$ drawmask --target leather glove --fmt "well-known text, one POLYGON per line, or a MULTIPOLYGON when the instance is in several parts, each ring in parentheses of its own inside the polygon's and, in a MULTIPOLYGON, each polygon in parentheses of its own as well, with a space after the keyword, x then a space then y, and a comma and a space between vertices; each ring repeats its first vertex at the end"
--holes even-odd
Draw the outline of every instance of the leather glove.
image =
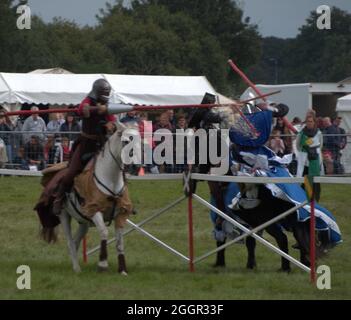
POLYGON ((107 106, 105 105, 98 104, 98 113, 101 114, 105 114, 107 111, 107 106))

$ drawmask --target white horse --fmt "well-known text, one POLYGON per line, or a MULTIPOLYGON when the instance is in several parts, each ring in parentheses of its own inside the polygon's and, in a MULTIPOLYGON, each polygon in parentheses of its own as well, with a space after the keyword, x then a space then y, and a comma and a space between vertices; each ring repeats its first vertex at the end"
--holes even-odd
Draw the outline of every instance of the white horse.
MULTIPOLYGON (((123 229, 127 219, 132 212, 132 205, 129 199, 128 190, 125 184, 122 159, 121 155, 123 146, 122 134, 125 127, 119 123, 116 132, 108 139, 103 148, 95 159, 84 170, 80 175, 75 178, 72 191, 67 196, 63 208, 59 217, 67 242, 70 256, 72 261, 74 271, 81 272, 77 254, 81 241, 86 234, 90 226, 96 226, 100 237, 100 253, 98 265, 98 271, 104 271, 108 269, 107 251, 108 229, 105 222, 114 220, 116 240, 116 247, 118 258, 118 272, 126 276, 127 274, 124 252, 123 229), (72 217, 78 221, 79 227, 74 237, 72 234, 71 223, 72 217)), ((53 232, 52 228, 44 228, 46 233, 53 232)))

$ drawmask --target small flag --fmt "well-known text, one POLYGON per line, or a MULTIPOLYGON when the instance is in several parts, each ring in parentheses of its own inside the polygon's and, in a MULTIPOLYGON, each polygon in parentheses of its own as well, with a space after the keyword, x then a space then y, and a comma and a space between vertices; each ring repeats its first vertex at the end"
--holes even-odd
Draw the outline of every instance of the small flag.
POLYGON ((304 184, 307 197, 311 202, 313 195, 313 176, 311 175, 305 175, 304 178, 304 184))

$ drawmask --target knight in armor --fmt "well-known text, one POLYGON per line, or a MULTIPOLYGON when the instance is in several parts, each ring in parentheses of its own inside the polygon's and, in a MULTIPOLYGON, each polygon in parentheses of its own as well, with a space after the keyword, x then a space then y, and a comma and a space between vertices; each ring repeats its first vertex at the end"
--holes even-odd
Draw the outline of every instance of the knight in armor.
POLYGON ((81 103, 79 107, 78 113, 82 118, 82 131, 74 143, 72 149, 70 160, 68 165, 68 169, 61 182, 55 195, 54 194, 55 199, 53 205, 53 212, 56 216, 60 214, 64 200, 66 192, 69 192, 77 175, 82 172, 85 166, 93 156, 99 152, 105 143, 106 139, 107 128, 111 128, 115 121, 115 116, 107 114, 107 106, 111 90, 110 84, 104 79, 98 79, 93 84, 92 90, 88 95, 81 103))

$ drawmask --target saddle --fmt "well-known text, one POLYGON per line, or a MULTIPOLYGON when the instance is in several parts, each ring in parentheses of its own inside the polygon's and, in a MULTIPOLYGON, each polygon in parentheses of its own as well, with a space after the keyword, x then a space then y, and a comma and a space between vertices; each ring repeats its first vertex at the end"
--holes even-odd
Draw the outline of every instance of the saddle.
POLYGON ((57 173, 67 168, 68 166, 68 162, 66 161, 67 162, 62 162, 54 165, 50 167, 43 170, 42 171, 41 185, 45 188, 48 184, 54 177, 57 173))
MULTIPOLYGON (((72 190, 67 198, 69 207, 76 209, 71 211, 75 217, 80 216, 79 222, 85 222, 91 218, 98 210, 104 214, 104 220, 108 222, 112 221, 118 213, 133 214, 133 207, 128 192, 127 186, 125 186, 121 193, 115 197, 110 196, 103 193, 98 189, 93 179, 94 173, 94 159, 91 159, 82 172, 74 180, 74 184, 72 190)), ((59 218, 52 213, 52 205, 57 188, 68 169, 68 162, 55 165, 42 171, 43 175, 41 183, 44 188, 39 200, 34 209, 38 212, 40 220, 42 221, 43 226, 56 226, 59 222, 59 218)))

